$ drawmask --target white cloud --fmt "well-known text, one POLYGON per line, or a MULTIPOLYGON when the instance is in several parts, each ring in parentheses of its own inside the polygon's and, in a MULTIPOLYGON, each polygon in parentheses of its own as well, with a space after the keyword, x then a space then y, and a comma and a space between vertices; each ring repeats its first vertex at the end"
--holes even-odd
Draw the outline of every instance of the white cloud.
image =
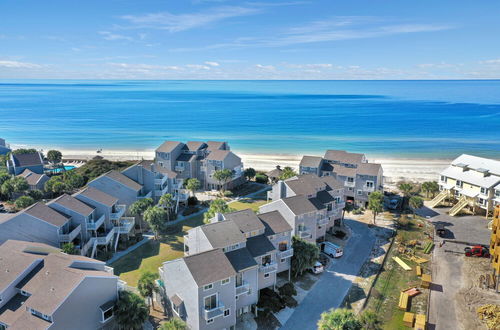
POLYGON ((208 61, 204 62, 204 63, 209 66, 216 67, 220 66, 221 65, 217 62, 211 61, 208 61))
POLYGON ((112 40, 110 41, 119 40, 126 40, 131 41, 134 39, 132 38, 127 36, 114 33, 107 31, 100 31, 99 34, 106 40, 112 40))
POLYGON ((493 65, 491 64, 495 65, 500 64, 500 58, 498 59, 493 59, 481 61, 479 62, 480 64, 493 65))
POLYGON ((210 70, 210 67, 206 65, 194 64, 189 64, 185 65, 186 68, 198 70, 210 70))
POLYGON ((143 15, 127 15, 120 17, 132 24, 129 28, 146 28, 166 30, 170 32, 178 32, 187 30, 212 24, 226 19, 243 16, 252 15, 258 13, 260 10, 256 8, 252 8, 232 6, 223 6, 214 8, 201 12, 182 14, 174 14, 167 12, 152 13, 143 15))
POLYGON ((287 64, 286 66, 290 68, 299 69, 328 69, 333 68, 333 65, 328 63, 318 63, 316 64, 287 64))
POLYGON ((259 69, 273 71, 277 69, 272 65, 268 65, 256 64, 255 67, 257 67, 259 69))
POLYGON ((0 60, 0 67, 8 68, 21 69, 36 69, 44 67, 41 65, 32 63, 15 61, 5 60, 0 60))

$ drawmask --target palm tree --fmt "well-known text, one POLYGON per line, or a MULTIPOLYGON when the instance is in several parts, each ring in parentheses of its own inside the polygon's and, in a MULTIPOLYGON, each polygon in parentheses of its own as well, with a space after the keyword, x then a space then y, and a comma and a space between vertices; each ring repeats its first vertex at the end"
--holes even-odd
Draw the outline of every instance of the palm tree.
POLYGON ((409 200, 409 205, 413 211, 413 214, 415 214, 416 210, 420 208, 424 205, 423 200, 421 197, 417 196, 411 196, 409 200))
POLYGON ((138 281, 138 289, 141 296, 148 299, 151 303, 151 305, 154 310, 154 302, 153 295, 156 290, 157 290, 156 286, 155 281, 158 277, 158 274, 156 274, 150 271, 144 271, 141 275, 138 281))
POLYGON ((381 325, 383 324, 378 316, 378 314, 373 311, 369 310, 365 310, 359 317, 359 320, 361 324, 363 330, 380 330, 382 329, 381 325))
POLYGON ((208 209, 204 214, 204 221, 205 223, 209 223, 211 219, 215 216, 216 213, 228 213, 233 211, 233 209, 229 207, 225 200, 219 198, 214 200, 210 203, 210 207, 208 209))
POLYGON ((201 185, 201 183, 198 179, 194 178, 190 178, 189 180, 188 178, 185 185, 186 189, 190 190, 193 196, 195 196, 195 194, 196 190, 200 189, 201 185))
POLYGON ((362 326, 360 322, 356 317, 353 311, 346 309, 331 309, 330 311, 322 313, 320 321, 318 323, 318 330, 361 330, 362 326))
POLYGON ((161 197, 158 203, 159 206, 161 206, 166 209, 168 218, 168 220, 171 220, 171 215, 173 207, 174 209, 175 203, 175 202, 172 194, 167 193, 161 197))
POLYGON ((285 168, 284 166, 282 173, 280 177, 280 180, 285 180, 292 177, 296 176, 297 174, 291 167, 287 166, 285 168))
POLYGON ((383 194, 379 191, 374 191, 376 192, 372 192, 369 196, 368 205, 368 209, 372 210, 373 216, 373 223, 375 224, 376 217, 379 213, 383 211, 383 194))
POLYGON ((187 328, 186 324, 185 322, 178 318, 172 318, 172 319, 162 324, 158 329, 161 330, 186 330, 187 328))
POLYGON ((345 214, 346 212, 350 212, 354 210, 354 205, 353 203, 349 203, 345 202, 345 208, 344 206, 341 221, 341 226, 345 225, 344 224, 344 220, 345 214))
POLYGON ((67 254, 76 254, 76 249, 73 243, 72 242, 68 242, 68 243, 63 244, 62 248, 62 252, 66 253, 67 254))
POLYGON ((411 183, 406 182, 402 182, 398 184, 398 188, 403 194, 403 207, 406 207, 408 200, 408 199, 411 195, 413 193, 415 186, 411 183))
POLYGON ((153 206, 154 202, 152 198, 145 198, 136 201, 130 206, 129 211, 130 214, 135 217, 139 217, 139 222, 140 230, 142 233, 142 225, 144 212, 150 207, 153 206))
POLYGON ((152 206, 147 209, 144 213, 144 220, 147 222, 154 234, 154 240, 158 239, 159 235, 159 234, 165 223, 165 218, 166 220, 167 215, 166 211, 164 209, 157 206, 152 206))
POLYGON ((62 154, 60 151, 56 150, 49 150, 47 154, 47 158, 50 163, 51 163, 53 168, 59 167, 62 160, 62 154))
POLYGON ((224 169, 220 170, 214 171, 213 178, 218 181, 220 186, 221 186, 221 194, 222 196, 225 189, 225 186, 229 180, 233 177, 233 171, 229 169, 224 169))
POLYGON ((139 330, 143 329, 143 324, 147 319, 149 315, 149 309, 145 303, 143 298, 132 292, 128 291, 120 291, 119 295, 119 299, 115 311, 115 316, 120 330, 139 330))

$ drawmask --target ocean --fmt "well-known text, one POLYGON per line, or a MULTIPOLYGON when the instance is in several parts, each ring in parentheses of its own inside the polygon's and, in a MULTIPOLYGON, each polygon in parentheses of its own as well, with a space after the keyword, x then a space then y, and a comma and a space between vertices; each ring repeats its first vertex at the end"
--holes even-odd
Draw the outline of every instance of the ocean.
POLYGON ((424 81, 124 81, 30 80, 4 81, 0 82, 0 137, 15 146, 49 147, 70 150, 83 149, 134 150, 153 149, 165 140, 228 140, 233 150, 244 153, 297 154, 321 154, 326 148, 342 149, 387 158, 452 158, 462 153, 467 153, 500 159, 500 80, 424 81))

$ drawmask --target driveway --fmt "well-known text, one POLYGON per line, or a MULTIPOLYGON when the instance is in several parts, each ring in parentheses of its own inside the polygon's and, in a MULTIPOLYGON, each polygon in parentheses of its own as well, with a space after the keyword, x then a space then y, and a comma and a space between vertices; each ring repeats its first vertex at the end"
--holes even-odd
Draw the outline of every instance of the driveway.
POLYGON ((430 221, 434 223, 441 223, 447 228, 447 235, 444 239, 436 236, 435 240, 436 246, 433 253, 432 270, 433 283, 430 298, 429 329, 462 329, 461 324, 457 320, 457 306, 455 305, 457 292, 461 289, 463 281, 462 274, 462 268, 464 260, 463 251, 464 247, 470 244, 489 244, 490 232, 487 227, 488 222, 485 218, 477 216, 468 216, 452 217, 446 214, 447 208, 430 209, 424 206, 418 213, 423 216, 430 215, 430 221), (444 241, 443 247, 439 247, 439 243, 444 241))
POLYGON ((330 309, 339 307, 364 263, 369 256, 375 241, 375 237, 371 232, 367 225, 353 220, 346 219, 345 223, 351 228, 352 234, 345 245, 344 254, 340 259, 335 259, 330 262, 328 269, 321 275, 319 279, 285 324, 281 329, 291 330, 294 329, 300 330, 317 329, 317 323, 320 318, 321 313, 330 309))

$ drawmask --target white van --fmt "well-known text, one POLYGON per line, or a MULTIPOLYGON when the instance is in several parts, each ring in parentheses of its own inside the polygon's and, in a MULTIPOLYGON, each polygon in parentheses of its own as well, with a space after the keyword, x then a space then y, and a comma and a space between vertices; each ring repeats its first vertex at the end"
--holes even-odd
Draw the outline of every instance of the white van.
POLYGON ((337 258, 342 256, 343 254, 343 249, 340 247, 330 242, 324 242, 320 243, 320 251, 333 258, 337 258))

